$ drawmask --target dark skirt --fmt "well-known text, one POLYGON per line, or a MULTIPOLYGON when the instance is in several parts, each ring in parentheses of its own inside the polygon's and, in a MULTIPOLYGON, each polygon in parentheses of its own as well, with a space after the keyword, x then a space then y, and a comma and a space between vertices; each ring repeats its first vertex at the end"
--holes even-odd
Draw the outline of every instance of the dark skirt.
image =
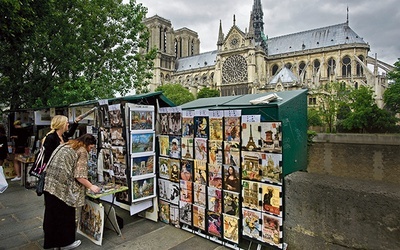
POLYGON ((72 244, 75 240, 75 234, 76 230, 75 223, 75 208, 67 205, 61 200, 55 196, 47 192, 44 192, 45 206, 44 221, 43 225, 44 231, 44 249, 62 247, 72 244))

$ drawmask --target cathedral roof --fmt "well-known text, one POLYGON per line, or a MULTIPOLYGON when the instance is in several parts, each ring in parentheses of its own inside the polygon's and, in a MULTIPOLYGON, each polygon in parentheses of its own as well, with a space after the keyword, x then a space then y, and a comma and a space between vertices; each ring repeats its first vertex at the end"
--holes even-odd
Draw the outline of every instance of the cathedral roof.
POLYGON ((270 56, 279 54, 295 52, 306 50, 322 48, 339 45, 348 44, 360 44, 367 45, 367 43, 360 37, 349 27, 347 22, 345 23, 339 24, 315 29, 291 34, 267 39, 268 49, 268 54, 270 56))
POLYGON ((214 66, 216 64, 217 50, 213 50, 215 51, 211 51, 192 56, 188 57, 180 58, 176 61, 176 71, 179 72, 187 70, 191 70, 210 66, 214 66))

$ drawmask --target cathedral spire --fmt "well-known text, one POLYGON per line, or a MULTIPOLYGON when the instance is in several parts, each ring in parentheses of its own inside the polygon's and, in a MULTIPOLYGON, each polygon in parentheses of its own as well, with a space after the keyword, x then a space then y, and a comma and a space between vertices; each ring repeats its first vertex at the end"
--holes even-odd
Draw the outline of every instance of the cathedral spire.
POLYGON ((255 37, 254 29, 253 18, 253 13, 251 12, 249 24, 249 29, 247 34, 247 38, 251 39, 255 37))
POLYGON ((224 35, 222 29, 222 21, 220 20, 219 32, 218 37, 217 46, 222 46, 224 41, 224 35))
POLYGON ((261 0, 254 0, 252 12, 251 11, 252 24, 254 31, 254 35, 256 44, 258 44, 266 50, 267 48, 266 40, 264 32, 263 12, 261 2, 261 0))

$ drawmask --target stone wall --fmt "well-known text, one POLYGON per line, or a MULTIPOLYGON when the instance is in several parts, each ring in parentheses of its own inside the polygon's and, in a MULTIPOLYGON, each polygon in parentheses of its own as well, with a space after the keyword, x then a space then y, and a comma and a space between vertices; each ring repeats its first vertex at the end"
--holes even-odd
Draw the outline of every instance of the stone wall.
POLYGON ((332 249, 336 250, 353 249, 400 249, 400 136, 372 135, 332 135, 322 134, 315 138, 315 142, 309 149, 308 173, 304 172, 295 172, 285 177, 284 238, 289 250, 318 249, 332 249))

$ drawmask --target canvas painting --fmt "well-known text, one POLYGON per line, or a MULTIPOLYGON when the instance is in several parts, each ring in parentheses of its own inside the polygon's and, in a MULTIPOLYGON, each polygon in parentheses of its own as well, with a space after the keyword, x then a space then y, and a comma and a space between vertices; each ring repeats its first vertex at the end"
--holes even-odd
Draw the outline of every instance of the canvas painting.
POLYGON ((81 234, 90 240, 97 245, 101 246, 102 244, 103 233, 104 225, 104 207, 100 204, 91 201, 86 199, 85 201, 85 205, 80 209, 78 226, 76 231, 81 234))
POLYGON ((150 152, 154 152, 154 133, 152 132, 150 133, 138 133, 140 134, 132 133, 131 136, 131 153, 139 153, 150 152))
POLYGON ((150 177, 152 178, 148 178, 140 180, 136 180, 132 181, 132 202, 136 202, 142 200, 155 197, 156 192, 154 183, 155 177, 150 177))
POLYGON ((138 178, 142 178, 148 175, 154 175, 155 173, 155 156, 154 155, 150 155, 146 156, 132 157, 131 170, 131 175, 132 179, 138 178))
POLYGON ((130 115, 130 130, 154 130, 154 112, 150 110, 142 110, 138 109, 132 110, 131 108, 130 115))

